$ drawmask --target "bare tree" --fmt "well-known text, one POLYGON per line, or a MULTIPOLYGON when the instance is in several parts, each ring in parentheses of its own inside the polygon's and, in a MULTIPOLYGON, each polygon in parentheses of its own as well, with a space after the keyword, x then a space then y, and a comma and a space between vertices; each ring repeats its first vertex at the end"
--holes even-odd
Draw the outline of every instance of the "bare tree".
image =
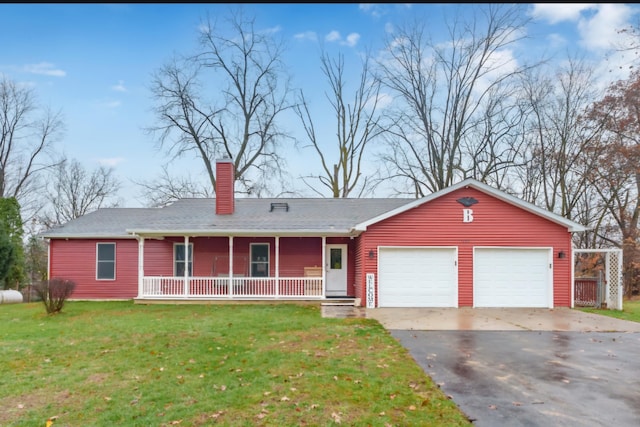
POLYGON ((193 152, 202 162, 212 189, 215 190, 214 164, 217 159, 228 156, 234 160, 237 180, 242 187, 237 190, 252 194, 264 192, 270 178, 281 172, 285 165, 278 152, 278 146, 286 135, 277 127, 277 118, 288 108, 289 80, 286 68, 282 62, 283 48, 272 31, 256 31, 254 19, 245 19, 241 12, 235 12, 229 20, 231 35, 227 36, 217 25, 208 20, 203 24, 200 36, 200 51, 195 55, 171 62, 157 72, 152 83, 152 91, 156 106, 155 110, 159 125, 149 128, 152 133, 159 134, 159 145, 175 158, 193 152))
POLYGON ((473 177, 500 185, 501 177, 515 160, 521 143, 522 113, 515 94, 517 79, 523 68, 516 65, 508 53, 511 47, 524 37, 524 28, 526 21, 517 6, 506 6, 493 4, 474 9, 481 13, 481 19, 476 15, 471 22, 461 23, 457 18, 448 26, 450 39, 444 43, 434 42, 427 33, 428 23, 423 20, 402 28, 387 41, 385 54, 379 61, 382 79, 386 86, 396 94, 394 124, 388 138, 389 150, 383 157, 392 177, 408 183, 414 196, 420 196, 445 188, 466 177, 473 177))
POLYGON ((598 97, 591 68, 581 60, 570 57, 555 73, 543 74, 526 73, 521 81, 523 99, 529 104, 532 112, 527 119, 527 150, 525 154, 528 170, 524 173, 532 179, 526 181, 528 194, 524 198, 571 220, 581 221, 585 226, 594 220, 584 208, 588 200, 592 195, 589 187, 589 172, 595 160, 589 149, 597 140, 599 128, 582 119, 589 105, 598 97))
MULTIPOLYGON (((346 92, 348 91, 345 76, 344 56, 340 53, 336 59, 331 59, 325 51, 321 53, 321 68, 329 86, 329 92, 324 92, 331 107, 335 120, 335 131, 333 148, 329 148, 323 133, 317 134, 309 107, 302 91, 300 93, 300 101, 294 108, 300 118, 311 146, 319 157, 323 174, 305 177, 319 181, 320 185, 327 188, 333 198, 348 197, 359 187, 358 195, 360 196, 370 188, 371 182, 367 176, 363 176, 363 160, 367 146, 384 132, 379 111, 380 82, 371 75, 368 56, 363 60, 359 81, 351 98, 346 92)), ((319 194, 323 193, 305 180, 306 184, 319 194)))
POLYGON ((63 129, 61 114, 42 108, 37 102, 35 93, 27 87, 3 77, 0 81, 0 197, 16 197, 20 205, 25 221, 31 218, 42 205, 42 197, 39 197, 43 184, 40 173, 56 164, 49 152, 51 146, 63 129))
POLYGON ((101 166, 89 172, 76 160, 66 160, 58 165, 53 171, 48 189, 47 199, 51 206, 50 211, 43 216, 42 221, 48 227, 62 224, 86 214, 99 208, 117 206, 118 202, 116 198, 121 185, 113 175, 113 169, 101 166))
POLYGON ((141 187, 142 191, 141 195, 145 205, 151 207, 160 207, 165 206, 181 198, 204 198, 213 197, 214 193, 210 186, 199 183, 190 176, 184 176, 180 177, 169 173, 168 169, 165 165, 160 176, 150 181, 137 182, 136 184, 141 187))

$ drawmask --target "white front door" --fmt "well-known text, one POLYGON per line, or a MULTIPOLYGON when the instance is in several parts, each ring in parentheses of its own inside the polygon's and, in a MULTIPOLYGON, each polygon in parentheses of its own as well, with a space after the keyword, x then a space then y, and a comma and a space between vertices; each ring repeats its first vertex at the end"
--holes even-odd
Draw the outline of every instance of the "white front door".
POLYGON ((326 244, 325 266, 326 276, 326 296, 339 296, 343 297, 347 295, 347 244, 326 244))

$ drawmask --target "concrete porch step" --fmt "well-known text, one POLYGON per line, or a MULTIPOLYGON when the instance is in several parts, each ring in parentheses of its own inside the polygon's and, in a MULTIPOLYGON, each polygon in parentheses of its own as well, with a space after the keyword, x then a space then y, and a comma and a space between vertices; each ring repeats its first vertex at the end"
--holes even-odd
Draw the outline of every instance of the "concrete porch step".
POLYGON ((325 300, 320 304, 323 306, 355 306, 356 301, 355 298, 333 298, 329 300, 325 300))

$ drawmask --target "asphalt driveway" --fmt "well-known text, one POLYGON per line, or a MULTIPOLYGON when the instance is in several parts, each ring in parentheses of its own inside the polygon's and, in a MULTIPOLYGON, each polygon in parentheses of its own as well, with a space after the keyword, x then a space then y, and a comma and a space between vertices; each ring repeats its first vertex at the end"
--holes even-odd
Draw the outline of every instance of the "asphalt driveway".
POLYGON ((634 331, 639 325, 633 322, 607 323, 609 318, 567 309, 534 311, 520 310, 511 317, 501 317, 514 309, 470 309, 472 314, 454 313, 420 315, 419 309, 412 309, 418 320, 407 325, 406 309, 397 309, 396 315, 367 309, 367 317, 378 318, 398 341, 404 346, 423 369, 477 426, 640 426, 640 332, 634 331), (466 319, 462 330, 454 330, 453 326, 459 316, 466 319), (429 328, 423 321, 434 316, 443 320, 439 325, 432 321, 429 328), (506 330, 499 330, 496 325, 503 322, 506 330), (384 316, 397 318, 395 325, 384 316), (553 315, 559 311, 562 322, 553 315), (560 330, 553 330, 554 321, 560 330), (405 324, 405 328, 392 327, 405 324))

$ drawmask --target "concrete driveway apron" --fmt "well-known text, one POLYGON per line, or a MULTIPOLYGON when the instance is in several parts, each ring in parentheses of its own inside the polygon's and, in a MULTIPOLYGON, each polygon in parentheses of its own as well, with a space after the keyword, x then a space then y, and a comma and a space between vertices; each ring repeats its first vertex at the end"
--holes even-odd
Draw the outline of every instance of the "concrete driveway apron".
POLYGON ((378 319, 409 352, 422 368, 477 426, 640 426, 640 324, 584 313, 578 310, 564 309, 463 309, 367 309, 367 317, 378 319))

